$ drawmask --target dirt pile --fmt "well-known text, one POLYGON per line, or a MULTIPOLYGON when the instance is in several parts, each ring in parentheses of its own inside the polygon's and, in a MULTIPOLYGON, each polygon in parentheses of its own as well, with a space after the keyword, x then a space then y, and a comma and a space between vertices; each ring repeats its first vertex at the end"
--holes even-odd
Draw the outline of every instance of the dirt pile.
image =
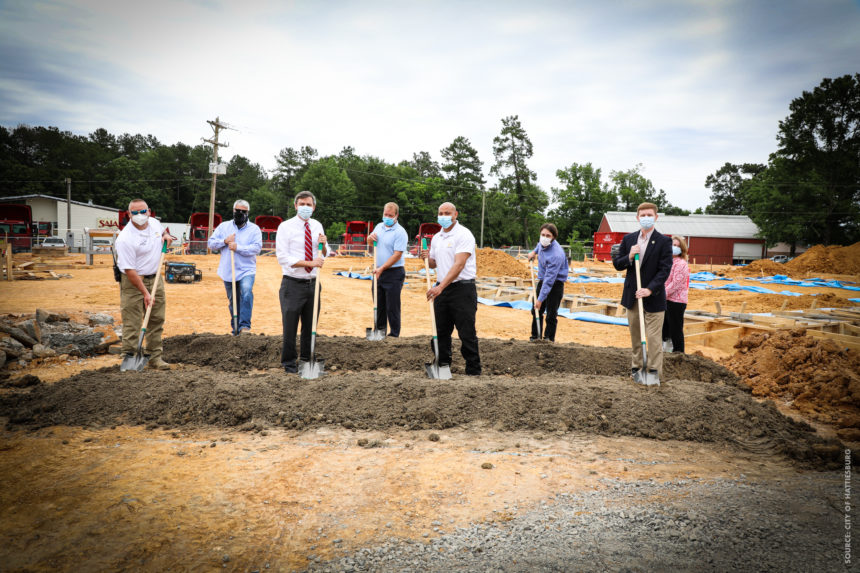
POLYGON ((506 253, 489 248, 476 249, 477 275, 484 277, 498 277, 505 276, 525 278, 530 278, 530 273, 525 263, 518 260, 506 253))
POLYGON ((787 270, 785 265, 772 261, 769 259, 758 259, 743 267, 738 267, 738 270, 745 275, 760 275, 771 276, 781 274, 786 274, 787 270))
POLYGON ((44 383, 0 394, 0 417, 6 418, 8 428, 62 425, 101 427, 123 424, 171 428, 219 427, 261 432, 275 427, 298 430, 334 425, 358 430, 438 430, 455 427, 488 426, 498 431, 525 431, 635 436, 653 439, 717 443, 757 454, 785 456, 808 468, 839 468, 843 448, 837 441, 821 439, 807 424, 784 417, 771 402, 759 403, 743 390, 731 385, 684 380, 667 381, 659 390, 634 386, 628 376, 559 375, 458 377, 450 381, 429 380, 423 373, 359 372, 336 371, 310 382, 274 369, 252 374, 218 371, 207 368, 178 367, 169 372, 120 372, 115 366, 74 376, 49 385, 44 383))
POLYGON ((807 336, 804 328, 795 330, 753 334, 740 340, 735 347, 739 349, 735 355, 721 362, 741 377, 741 383, 750 387, 754 396, 793 400, 793 407, 813 419, 837 425, 841 438, 851 441, 860 440, 860 354, 842 349, 834 341, 807 336))
MULTIPOLYGON (((621 348, 584 346, 576 344, 531 343, 517 340, 482 339, 479 344, 484 374, 524 377, 546 374, 561 375, 576 374, 630 377, 630 350, 621 348)), ((212 368, 221 371, 242 373, 280 367, 281 336, 251 336, 235 337, 228 335, 199 334, 170 337, 164 341, 164 356, 167 361, 212 368)), ((387 338, 380 342, 371 342, 363 338, 317 336, 316 355, 324 359, 326 371, 358 373, 384 371, 424 373, 424 363, 434 359, 429 337, 387 338)), ((737 384, 737 377, 727 369, 703 357, 683 354, 673 354, 664 356, 664 379, 696 380, 705 383, 737 384)), ((463 374, 463 367, 459 341, 454 339, 452 373, 463 374)))
POLYGON ((784 266, 788 273, 804 273, 808 272, 823 273, 860 275, 860 242, 846 247, 815 245, 796 258, 788 262, 784 266))

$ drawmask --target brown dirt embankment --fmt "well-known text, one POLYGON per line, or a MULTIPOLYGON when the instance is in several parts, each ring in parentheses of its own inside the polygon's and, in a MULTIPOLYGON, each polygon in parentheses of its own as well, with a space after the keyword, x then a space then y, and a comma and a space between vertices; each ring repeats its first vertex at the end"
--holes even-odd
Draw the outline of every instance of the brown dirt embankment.
POLYGON ((325 351, 327 375, 311 382, 274 368, 252 371, 237 369, 269 365, 258 358, 275 352, 274 337, 199 336, 168 340, 166 355, 184 354, 186 364, 166 372, 119 372, 117 366, 84 373, 50 384, 39 383, 0 395, 0 416, 7 418, 9 428, 60 425, 101 427, 121 424, 171 428, 222 427, 262 431, 271 426, 299 430, 331 425, 360 430, 401 428, 411 430, 440 429, 484 424, 501 431, 569 432, 723 444, 746 452, 785 456, 806 467, 824 468, 839 467, 842 448, 838 442, 821 438, 807 424, 784 417, 770 401, 760 403, 735 384, 733 375, 710 361, 694 356, 669 357, 663 387, 648 389, 633 385, 629 377, 629 352, 605 353, 573 345, 559 347, 516 341, 489 341, 484 346, 487 372, 509 367, 520 375, 455 376, 451 381, 429 380, 423 372, 422 358, 430 356, 427 340, 399 341, 389 346, 390 363, 373 360, 383 355, 364 352, 366 340, 347 337, 320 340, 319 349, 325 351), (692 375, 675 379, 671 372, 692 375), (600 372, 623 372, 609 377, 600 372))
POLYGON ((783 265, 785 271, 789 274, 793 273, 798 274, 807 272, 841 274, 860 275, 860 242, 844 247, 836 245, 831 246, 815 245, 796 258, 783 265))
POLYGON ((794 330, 752 334, 736 343, 737 353, 721 362, 741 377, 741 383, 750 387, 754 396, 793 400, 792 406, 811 419, 834 425, 838 428, 837 435, 848 441, 857 441, 860 437, 860 354, 841 348, 831 340, 808 337, 804 328, 794 330))

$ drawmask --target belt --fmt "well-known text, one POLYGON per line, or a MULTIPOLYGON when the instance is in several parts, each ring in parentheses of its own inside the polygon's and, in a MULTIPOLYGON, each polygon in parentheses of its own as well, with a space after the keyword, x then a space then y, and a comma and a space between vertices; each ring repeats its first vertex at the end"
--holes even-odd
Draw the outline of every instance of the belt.
POLYGON ((289 280, 293 282, 301 283, 302 284, 306 284, 311 282, 315 280, 316 276, 308 279, 301 279, 297 278, 287 275, 283 275, 283 279, 289 280))
POLYGON ((155 278, 156 276, 156 274, 153 274, 149 275, 143 275, 142 278, 145 279, 150 280, 155 278))
POLYGON ((457 285, 455 284, 474 284, 476 283, 475 279, 469 279, 465 280, 455 281, 451 284, 457 285))

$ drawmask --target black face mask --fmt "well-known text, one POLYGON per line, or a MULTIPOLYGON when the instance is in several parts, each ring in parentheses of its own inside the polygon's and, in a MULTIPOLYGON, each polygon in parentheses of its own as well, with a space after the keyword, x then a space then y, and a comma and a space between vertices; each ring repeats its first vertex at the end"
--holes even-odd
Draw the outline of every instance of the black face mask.
POLYGON ((249 213, 245 210, 240 210, 236 209, 238 210, 234 210, 234 221, 237 227, 243 227, 248 220, 249 213))

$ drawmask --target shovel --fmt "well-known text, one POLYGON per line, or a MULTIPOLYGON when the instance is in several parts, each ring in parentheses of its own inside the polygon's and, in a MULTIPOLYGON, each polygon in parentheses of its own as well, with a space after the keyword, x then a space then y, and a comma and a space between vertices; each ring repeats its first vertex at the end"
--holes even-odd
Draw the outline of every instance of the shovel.
MULTIPOLYGON (((377 329, 377 276, 374 271, 372 278, 373 317, 373 328, 366 328, 366 339, 370 341, 376 341, 383 340, 386 336, 386 331, 377 329)), ((373 241, 373 255, 374 265, 376 262, 376 253, 377 241, 373 241)))
POLYGON ((142 325, 136 352, 133 356, 125 356, 120 367, 120 371, 125 371, 132 370, 139 371, 143 370, 149 360, 149 356, 144 355, 142 347, 151 312, 154 305, 160 276, 167 250, 167 243, 163 241, 162 251, 156 275, 151 294, 152 304, 147 308, 142 325))
POLYGON ((235 266, 234 251, 230 249, 231 265, 232 289, 232 312, 233 335, 237 335, 239 330, 238 321, 238 307, 236 283, 235 272, 235 266))
MULTIPOLYGON (((425 368, 429 378, 445 380, 451 379, 452 377, 449 365, 441 365, 439 362, 439 352, 437 330, 435 318, 434 301, 429 301, 432 332, 432 345, 434 350, 435 358, 434 362, 430 363, 425 363, 425 368)), ((429 256, 425 260, 425 269, 428 291, 431 287, 432 289, 429 270, 429 256)), ((422 251, 427 250, 426 239, 422 238, 422 251)))
MULTIPOLYGON (((660 382, 658 374, 649 372, 647 366, 647 345, 645 325, 644 306, 642 298, 638 298, 640 334, 643 358, 643 367, 632 375, 634 382, 648 386, 654 385, 659 386, 660 382)), ((637 286, 637 290, 642 289, 641 284, 640 263, 639 254, 634 254, 637 286)))
MULTIPOLYGON (((299 367, 299 373, 302 379, 315 379, 320 377, 324 372, 324 359, 317 360, 315 356, 315 342, 318 319, 320 289, 321 271, 318 271, 314 287, 314 300, 312 326, 310 353, 310 359, 306 362, 300 362, 299 367)), ((319 242, 319 250, 321 254, 323 249, 323 244, 319 242)))
POLYGON ((538 326, 538 337, 534 340, 538 340, 542 339, 543 333, 543 315, 536 310, 535 305, 538 295, 533 266, 529 261, 529 267, 531 275, 532 287, 533 287, 532 312, 533 320, 538 326))

